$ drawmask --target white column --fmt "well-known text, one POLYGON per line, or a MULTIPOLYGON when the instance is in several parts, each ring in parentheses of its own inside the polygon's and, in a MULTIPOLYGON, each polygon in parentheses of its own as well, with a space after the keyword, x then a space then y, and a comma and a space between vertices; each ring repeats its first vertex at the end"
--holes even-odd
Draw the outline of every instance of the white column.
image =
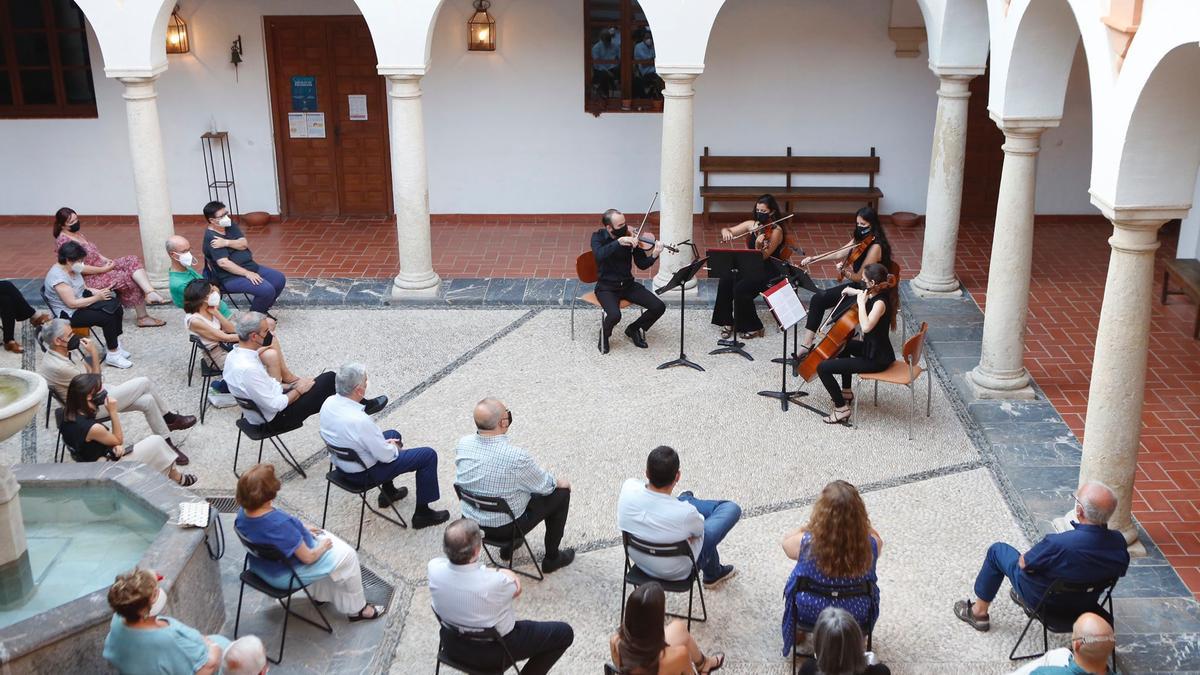
POLYGON ((1109 524, 1111 528, 1119 529, 1131 545, 1137 544, 1137 532, 1132 523, 1131 504, 1139 450, 1147 361, 1154 276, 1154 253, 1159 246, 1158 231, 1166 219, 1126 219, 1113 217, 1114 232, 1109 241, 1112 250, 1103 297, 1090 382, 1079 483, 1097 479, 1113 489, 1118 496, 1118 507, 1109 524))
POLYGON ((955 253, 960 216, 968 114, 969 83, 973 75, 939 75, 938 102, 930 166, 921 268, 910 286, 920 296, 958 296, 962 293, 954 271, 955 253))
POLYGON ((392 287, 392 297, 397 299, 437 297, 442 281, 433 269, 431 249, 431 232, 428 199, 428 184, 420 82, 421 74, 386 74, 391 113, 390 128, 392 177, 400 267, 392 287))
POLYGON ((163 251, 164 241, 174 234, 173 219, 167 182, 166 165, 157 107, 156 74, 145 77, 118 77, 124 86, 123 97, 126 103, 127 122, 144 264, 151 282, 155 287, 166 288, 169 262, 163 251))
POLYGON ((977 397, 992 399, 1031 399, 1035 397, 1023 359, 1033 247, 1037 158, 1040 136, 1049 124, 1030 125, 997 121, 1005 134, 1003 171, 999 191, 987 290, 981 362, 969 375, 977 397))
MULTIPOLYGON (((672 244, 693 238, 694 186, 695 167, 693 129, 694 82, 699 72, 673 73, 658 71, 665 84, 663 94, 664 100, 660 176, 661 223, 659 236, 665 243, 672 244)), ((676 271, 693 260, 691 249, 683 245, 675 255, 666 250, 662 253, 658 272, 654 280, 655 287, 665 285, 676 271)), ((694 279, 687 287, 696 285, 694 279)))

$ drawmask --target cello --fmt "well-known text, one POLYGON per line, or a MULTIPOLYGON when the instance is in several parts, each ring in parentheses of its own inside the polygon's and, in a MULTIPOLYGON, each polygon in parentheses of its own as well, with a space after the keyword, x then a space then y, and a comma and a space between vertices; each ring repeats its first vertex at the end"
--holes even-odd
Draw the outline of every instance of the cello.
MULTIPOLYGON (((818 366, 825 361, 837 357, 854 334, 859 324, 858 306, 856 300, 851 299, 848 307, 842 309, 841 305, 852 296, 845 296, 830 313, 830 319, 833 323, 819 343, 814 346, 804 358, 795 364, 793 374, 802 378, 807 382, 811 382, 816 376, 818 366)), ((873 286, 868 292, 868 296, 872 296, 896 286, 896 276, 890 273, 886 280, 873 286)))

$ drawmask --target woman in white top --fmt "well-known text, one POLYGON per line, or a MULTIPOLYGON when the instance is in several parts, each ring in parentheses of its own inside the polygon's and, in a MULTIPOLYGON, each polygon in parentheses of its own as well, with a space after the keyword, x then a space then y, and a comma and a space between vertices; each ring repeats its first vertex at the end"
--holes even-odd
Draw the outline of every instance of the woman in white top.
MULTIPOLYGON (((239 342, 233 323, 219 313, 220 293, 216 286, 205 279, 194 279, 185 286, 183 296, 183 308, 185 312, 185 325, 189 334, 197 336, 207 349, 217 367, 223 369, 227 351, 239 342)), ((287 366, 279 340, 275 337, 270 345, 259 348, 259 356, 269 375, 283 384, 292 383, 299 379, 287 366)), ((273 320, 267 319, 273 328, 273 320)))
POLYGON ((73 328, 88 327, 100 327, 103 333, 107 349, 105 364, 120 368, 129 368, 132 364, 129 359, 130 355, 120 344, 119 337, 122 333, 123 311, 111 288, 91 288, 86 286, 82 272, 86 254, 81 246, 74 242, 68 242, 59 247, 57 263, 48 270, 44 281, 43 294, 54 316, 69 319, 73 328))

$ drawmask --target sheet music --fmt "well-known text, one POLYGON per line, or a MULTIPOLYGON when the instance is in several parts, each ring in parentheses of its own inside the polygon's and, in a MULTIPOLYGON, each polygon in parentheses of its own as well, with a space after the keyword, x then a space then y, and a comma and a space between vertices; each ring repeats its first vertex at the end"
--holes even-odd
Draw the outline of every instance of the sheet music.
POLYGON ((782 330, 789 329, 807 317, 806 309, 792 286, 787 280, 783 280, 764 292, 763 295, 782 330))

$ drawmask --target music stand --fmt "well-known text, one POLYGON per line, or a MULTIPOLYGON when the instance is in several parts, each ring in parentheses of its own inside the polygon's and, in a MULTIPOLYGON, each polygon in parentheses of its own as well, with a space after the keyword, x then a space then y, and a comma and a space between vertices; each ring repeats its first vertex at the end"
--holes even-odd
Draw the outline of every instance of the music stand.
MULTIPOLYGON (((789 280, 794 289, 803 288, 815 293, 821 290, 803 268, 787 260, 773 258, 772 260, 777 264, 783 277, 789 280)), ((781 363, 791 366, 795 366, 797 362, 799 329, 793 329, 793 345, 791 355, 772 359, 772 363, 781 363)), ((801 249, 800 254, 804 254, 801 249)))
POLYGON ((701 258, 677 270, 667 285, 655 290, 656 294, 661 295, 677 287, 680 291, 680 348, 679 357, 656 367, 660 370, 676 366, 686 366, 702 372, 704 368, 688 359, 684 351, 685 312, 686 302, 685 284, 693 278, 697 271, 703 267, 708 259, 701 258))
POLYGON ((789 280, 783 279, 762 294, 770 309, 773 317, 782 330, 783 340, 783 360, 774 360, 781 363, 781 391, 770 390, 760 391, 758 395, 780 400, 781 410, 787 411, 790 403, 805 405, 793 399, 809 395, 801 390, 787 391, 787 381, 788 367, 791 363, 787 356, 788 346, 788 329, 798 330, 798 325, 806 315, 805 309, 789 280))
MULTIPOLYGON (((762 253, 756 249, 707 249, 709 277, 721 278, 727 274, 732 274, 733 287, 734 291, 741 280, 762 279, 765 275, 762 253)), ((733 302, 734 333, 730 340, 718 340, 719 348, 710 352, 710 355, 729 353, 739 354, 753 362, 753 357, 742 348, 745 344, 737 339, 737 303, 733 302)))

